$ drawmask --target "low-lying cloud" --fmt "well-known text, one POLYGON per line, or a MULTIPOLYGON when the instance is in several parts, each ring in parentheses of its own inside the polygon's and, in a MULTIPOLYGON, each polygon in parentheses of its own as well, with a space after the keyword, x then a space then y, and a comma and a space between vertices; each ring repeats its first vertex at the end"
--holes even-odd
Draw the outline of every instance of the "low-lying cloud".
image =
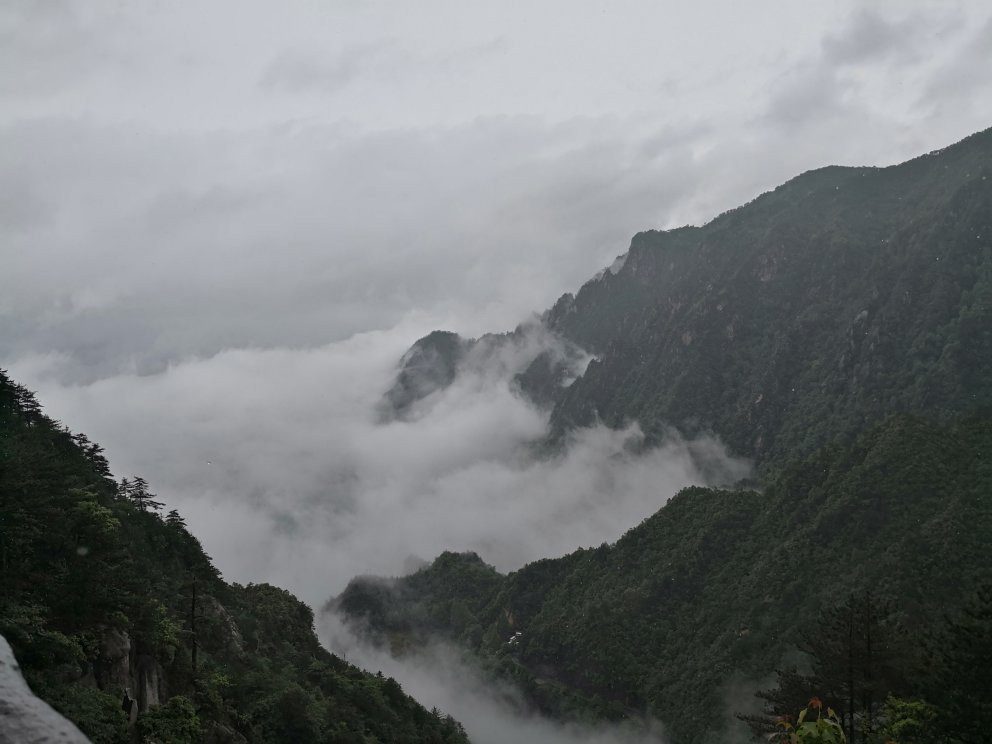
POLYGON ((484 676, 453 646, 437 642, 401 659, 394 658, 384 651, 360 640, 333 614, 325 613, 318 619, 318 631, 323 643, 352 662, 369 669, 380 670, 397 681, 427 707, 435 707, 462 722, 473 744, 505 744, 509 742, 525 742, 529 744, 664 744, 663 723, 651 720, 633 721, 623 724, 580 725, 553 721, 532 711, 517 689, 484 676))
POLYGON ((396 373, 396 363, 416 331, 408 324, 386 332, 367 333, 313 350, 244 349, 174 364, 156 375, 117 375, 83 386, 64 387, 44 372, 59 360, 39 356, 13 365, 12 374, 43 391, 42 402, 68 423, 87 421, 87 435, 107 447, 116 474, 143 474, 168 507, 181 510, 229 580, 271 582, 286 586, 316 605, 337 592, 356 574, 399 575, 412 560, 429 560, 443 550, 473 550, 502 571, 514 570, 529 561, 613 540, 663 505, 677 490, 692 483, 734 480, 746 474, 747 465, 726 455, 716 440, 687 441, 674 433, 659 447, 644 451, 636 423, 621 431, 598 427, 577 432, 563 452, 548 459, 535 457, 533 444, 544 436, 548 415, 516 394, 511 377, 547 340, 536 328, 520 343, 495 355, 487 366, 472 356, 454 384, 420 402, 413 418, 382 423, 376 409, 396 373))
MULTIPOLYGON (((168 509, 178 507, 228 580, 273 583, 287 587, 318 608, 357 574, 403 575, 444 550, 475 551, 504 572, 530 561, 613 540, 662 506, 677 490, 692 483, 735 481, 748 473, 747 463, 728 456, 718 441, 708 438, 686 440, 673 431, 661 446, 646 450, 636 422, 621 431, 600 426, 576 432, 559 454, 541 458, 534 446, 546 433, 548 413, 523 399, 512 378, 543 350, 566 356, 581 370, 585 361, 535 322, 508 339, 476 345, 464 358, 453 384, 416 402, 404 418, 384 421, 380 408, 406 346, 421 330, 413 320, 387 332, 366 333, 316 349, 243 349, 173 364, 159 373, 117 375, 84 385, 66 386, 50 373, 64 360, 49 355, 24 358, 11 369, 16 377, 43 390, 42 402, 69 422, 88 421, 87 434, 106 446, 117 475, 144 474, 168 509)), ((455 716, 478 744, 524 741, 540 744, 661 744, 661 724, 587 727, 556 723, 532 711, 514 688, 489 681, 449 647, 439 644, 399 660, 356 639, 334 616, 323 614, 318 623, 324 645, 359 665, 391 675, 421 702, 455 716)))

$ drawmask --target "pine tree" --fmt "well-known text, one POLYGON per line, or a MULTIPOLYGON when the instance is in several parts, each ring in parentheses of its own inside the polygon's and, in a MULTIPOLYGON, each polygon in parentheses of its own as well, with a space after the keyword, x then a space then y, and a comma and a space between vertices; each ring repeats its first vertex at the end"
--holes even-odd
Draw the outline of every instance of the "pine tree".
POLYGON ((926 700, 936 705, 939 728, 953 741, 968 744, 987 742, 992 726, 992 700, 988 693, 992 680, 992 584, 986 584, 980 588, 957 616, 947 618, 944 629, 928 641, 929 666, 933 672, 927 681, 926 700))
POLYGON ((912 657, 907 653, 908 637, 896 621, 894 607, 869 592, 851 594, 843 604, 825 609, 815 630, 804 634, 798 647, 810 658, 812 674, 804 675, 793 669, 778 672, 778 687, 755 693, 763 702, 762 715, 740 716, 758 736, 772 731, 777 717, 794 715, 797 700, 809 699, 814 694, 837 713, 850 743, 870 741, 878 726, 879 716, 888 695, 900 695, 908 686, 905 672, 912 657))
POLYGON ((128 481, 125 477, 121 481, 118 490, 118 494, 129 500, 139 509, 143 511, 147 511, 152 510, 157 512, 161 510, 163 503, 155 499, 155 495, 149 492, 147 480, 137 475, 132 481, 128 481))
POLYGON ((895 620, 895 608, 888 602, 881 600, 869 591, 858 594, 851 594, 843 605, 827 609, 816 632, 805 635, 799 647, 813 659, 813 678, 818 681, 823 699, 840 713, 850 742, 867 740, 876 729, 879 712, 888 694, 897 694, 906 689, 905 669, 907 661, 905 632, 895 620))

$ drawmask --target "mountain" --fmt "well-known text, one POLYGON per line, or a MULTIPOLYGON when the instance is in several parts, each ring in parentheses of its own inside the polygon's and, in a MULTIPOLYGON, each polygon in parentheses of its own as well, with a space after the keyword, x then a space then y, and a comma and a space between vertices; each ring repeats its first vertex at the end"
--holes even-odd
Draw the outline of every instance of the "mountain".
MULTIPOLYGON (((557 378, 536 355, 518 357, 517 379, 529 379, 550 411, 548 446, 565 446, 569 431, 599 422, 618 427, 637 420, 651 444, 673 425, 685 433, 714 432, 736 453, 757 463, 756 491, 689 488, 614 544, 534 563, 504 577, 473 554, 444 554, 426 569, 396 580, 357 579, 329 606, 404 654, 438 636, 466 648, 493 676, 517 681, 536 708, 560 718, 627 720, 658 716, 678 744, 698 744, 748 738, 731 714, 750 708, 753 694, 787 661, 818 667, 806 649, 818 623, 866 592, 885 598, 888 620, 908 630, 918 649, 944 611, 959 612, 992 576, 986 547, 992 542, 992 159, 992 128, 937 152, 888 168, 826 168, 806 173, 701 227, 640 233, 622 258, 541 316, 547 335, 593 356, 579 375, 557 378)), ((906 678, 888 693, 940 697, 940 684, 926 687, 917 652, 902 650, 898 656, 906 678)), ((878 712, 873 703, 862 714, 835 696, 830 704, 868 728, 878 712)), ((437 385, 415 402, 458 380, 463 357, 453 355, 437 385)), ((967 662, 988 669, 977 655, 967 662)))
POLYGON ((624 720, 652 716, 664 721, 674 742, 724 742, 744 735, 726 726, 730 688, 757 688, 825 609, 840 597, 869 588, 883 596, 897 598, 899 621, 918 635, 942 612, 961 607, 970 593, 992 578, 987 550, 992 534, 992 422, 986 417, 947 427, 899 416, 861 436, 854 444, 829 447, 778 477, 763 493, 689 488, 615 543, 533 563, 509 575, 501 575, 474 554, 446 553, 416 573, 395 580, 355 579, 331 605, 378 641, 409 651, 437 636, 469 649, 494 676, 517 682, 538 710, 559 718, 624 720))
MULTIPOLYGON (((808 172, 705 225, 637 234, 627 254, 572 295, 564 294, 542 318, 550 334, 595 356, 579 378, 553 384, 554 372, 541 370, 541 359, 520 372, 540 384, 545 402, 552 405, 551 440, 560 440, 569 430, 601 421, 615 428, 635 419, 652 441, 673 425, 689 435, 702 431, 717 433, 734 453, 754 459, 761 473, 770 473, 842 435, 856 433, 891 414, 918 414, 947 421, 992 404, 992 214, 992 128, 945 149, 887 168, 830 167, 808 172)), ((449 353, 432 390, 454 381, 460 356, 449 353)), ((414 345, 426 345, 436 334, 414 345)))
POLYGON ((575 344, 552 332, 542 323, 528 321, 509 333, 487 334, 477 339, 466 339, 453 332, 435 331, 416 341, 400 360, 394 384, 385 392, 379 406, 379 420, 385 422, 397 419, 414 420, 424 407, 429 405, 433 395, 448 388, 462 375, 469 373, 499 377, 511 376, 514 390, 538 406, 550 409, 562 387, 572 383, 589 362, 589 355, 575 344))
MULTIPOLYGON (((324 650, 315 638, 311 609, 284 590, 265 584, 242 585, 225 583, 176 511, 162 518, 144 480, 115 483, 100 447, 45 416, 32 394, 0 372, 0 633, 9 643, 33 692, 77 725, 96 744, 155 741, 161 744, 275 742, 467 742, 461 727, 449 717, 425 710, 392 680, 360 670, 324 650)), ((12 740, 16 714, 6 708, 0 719, 0 741, 12 740)))

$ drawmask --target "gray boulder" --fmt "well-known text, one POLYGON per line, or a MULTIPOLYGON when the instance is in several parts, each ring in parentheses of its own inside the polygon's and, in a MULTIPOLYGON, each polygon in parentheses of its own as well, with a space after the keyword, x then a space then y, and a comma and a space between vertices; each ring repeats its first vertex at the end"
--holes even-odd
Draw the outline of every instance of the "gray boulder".
POLYGON ((10 646, 4 638, 0 635, 0 744, 89 744, 90 740, 74 725, 32 693, 24 679, 10 646))

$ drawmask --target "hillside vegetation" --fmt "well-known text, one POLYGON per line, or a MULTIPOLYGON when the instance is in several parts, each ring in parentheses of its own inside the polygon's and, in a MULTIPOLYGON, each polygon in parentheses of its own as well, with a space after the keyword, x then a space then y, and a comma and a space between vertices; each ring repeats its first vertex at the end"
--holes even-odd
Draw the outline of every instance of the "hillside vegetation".
MULTIPOLYGON (((770 475, 843 435, 855 435, 894 414, 919 415, 946 422, 992 407, 992 140, 992 128, 937 152, 888 168, 829 167, 804 174, 705 225, 636 234, 626 255, 572 294, 563 295, 543 316, 544 329, 558 339, 557 351, 526 355, 514 381, 522 394, 552 411, 549 445, 561 445, 572 430, 599 422, 618 428, 636 420, 652 442, 662 440, 673 425, 685 434, 716 433, 734 453, 754 459, 760 475, 770 475), (596 356, 576 379, 567 362, 583 357, 578 348, 596 356)), ((403 414, 418 400, 452 383, 462 368, 479 362, 468 357, 472 348, 520 343, 529 329, 523 325, 511 333, 466 340, 439 330, 416 342, 401 363, 396 382, 383 401, 384 410, 403 414)))
POLYGON ((423 709, 392 680, 364 672, 323 650, 313 632, 313 611, 286 591, 266 584, 226 584, 176 511, 164 516, 142 479, 115 483, 99 447, 44 415, 32 394, 0 372, 0 633, 9 641, 34 692, 79 726, 97 744, 153 741, 162 744, 202 742, 363 742, 467 742, 460 726, 449 717, 423 709))
MULTIPOLYGON (((813 693, 829 699, 850 742, 883 741, 900 722, 900 743, 984 741, 952 724, 950 710, 969 711, 957 719, 992 731, 988 707, 969 692, 970 668, 987 669, 992 524, 992 129, 940 151, 888 168, 827 168, 808 172, 703 226, 638 234, 624 258, 555 304, 542 321, 562 341, 596 355, 582 375, 552 386, 538 358, 518 376, 542 392, 550 411, 549 447, 566 446, 570 431, 599 422, 618 428, 636 420, 652 443, 674 426, 686 434, 716 433, 734 454, 754 458, 756 490, 687 489, 616 543, 534 563, 503 577, 474 554, 444 554, 428 568, 394 582, 357 579, 332 605, 401 654, 439 636, 464 646, 495 676, 517 680, 537 708, 561 718, 632 720, 656 715, 679 743, 724 742, 763 733, 771 715, 796 714, 813 693), (854 672, 855 660, 863 651, 871 661, 854 672)), ((459 356, 451 353, 425 390, 427 395, 458 377, 459 356)))
POLYGON ((737 453, 754 458, 762 472, 770 472, 812 452, 841 434, 861 431, 894 413, 918 414, 945 421, 992 406, 992 142, 992 129, 940 151, 890 168, 826 168, 804 174, 705 225, 636 235, 622 268, 588 283, 574 296, 564 295, 545 317, 549 327, 598 356, 576 383, 562 390, 551 421, 557 434, 600 419, 611 426, 635 419, 651 435, 672 424, 687 432, 714 431, 737 453))
MULTIPOLYGON (((372 628, 373 635, 402 654, 438 635, 470 649, 493 674, 518 681, 537 708, 559 718, 620 720, 654 715, 667 725, 676 742, 723 741, 746 734, 727 723, 731 685, 754 692, 829 609, 866 590, 894 602, 893 619, 918 639, 940 626, 942 612, 961 609, 992 575, 987 549, 992 535, 992 423, 987 418, 945 427, 914 419, 896 418, 848 444, 827 448, 778 478, 764 493, 688 488, 615 543, 533 563, 504 577, 473 554, 443 554, 430 566, 394 582, 356 579, 336 601, 334 608, 372 628)), ((900 664, 915 671, 917 650, 903 649, 900 664)), ((906 695, 918 691, 915 683, 890 691, 906 695)))

